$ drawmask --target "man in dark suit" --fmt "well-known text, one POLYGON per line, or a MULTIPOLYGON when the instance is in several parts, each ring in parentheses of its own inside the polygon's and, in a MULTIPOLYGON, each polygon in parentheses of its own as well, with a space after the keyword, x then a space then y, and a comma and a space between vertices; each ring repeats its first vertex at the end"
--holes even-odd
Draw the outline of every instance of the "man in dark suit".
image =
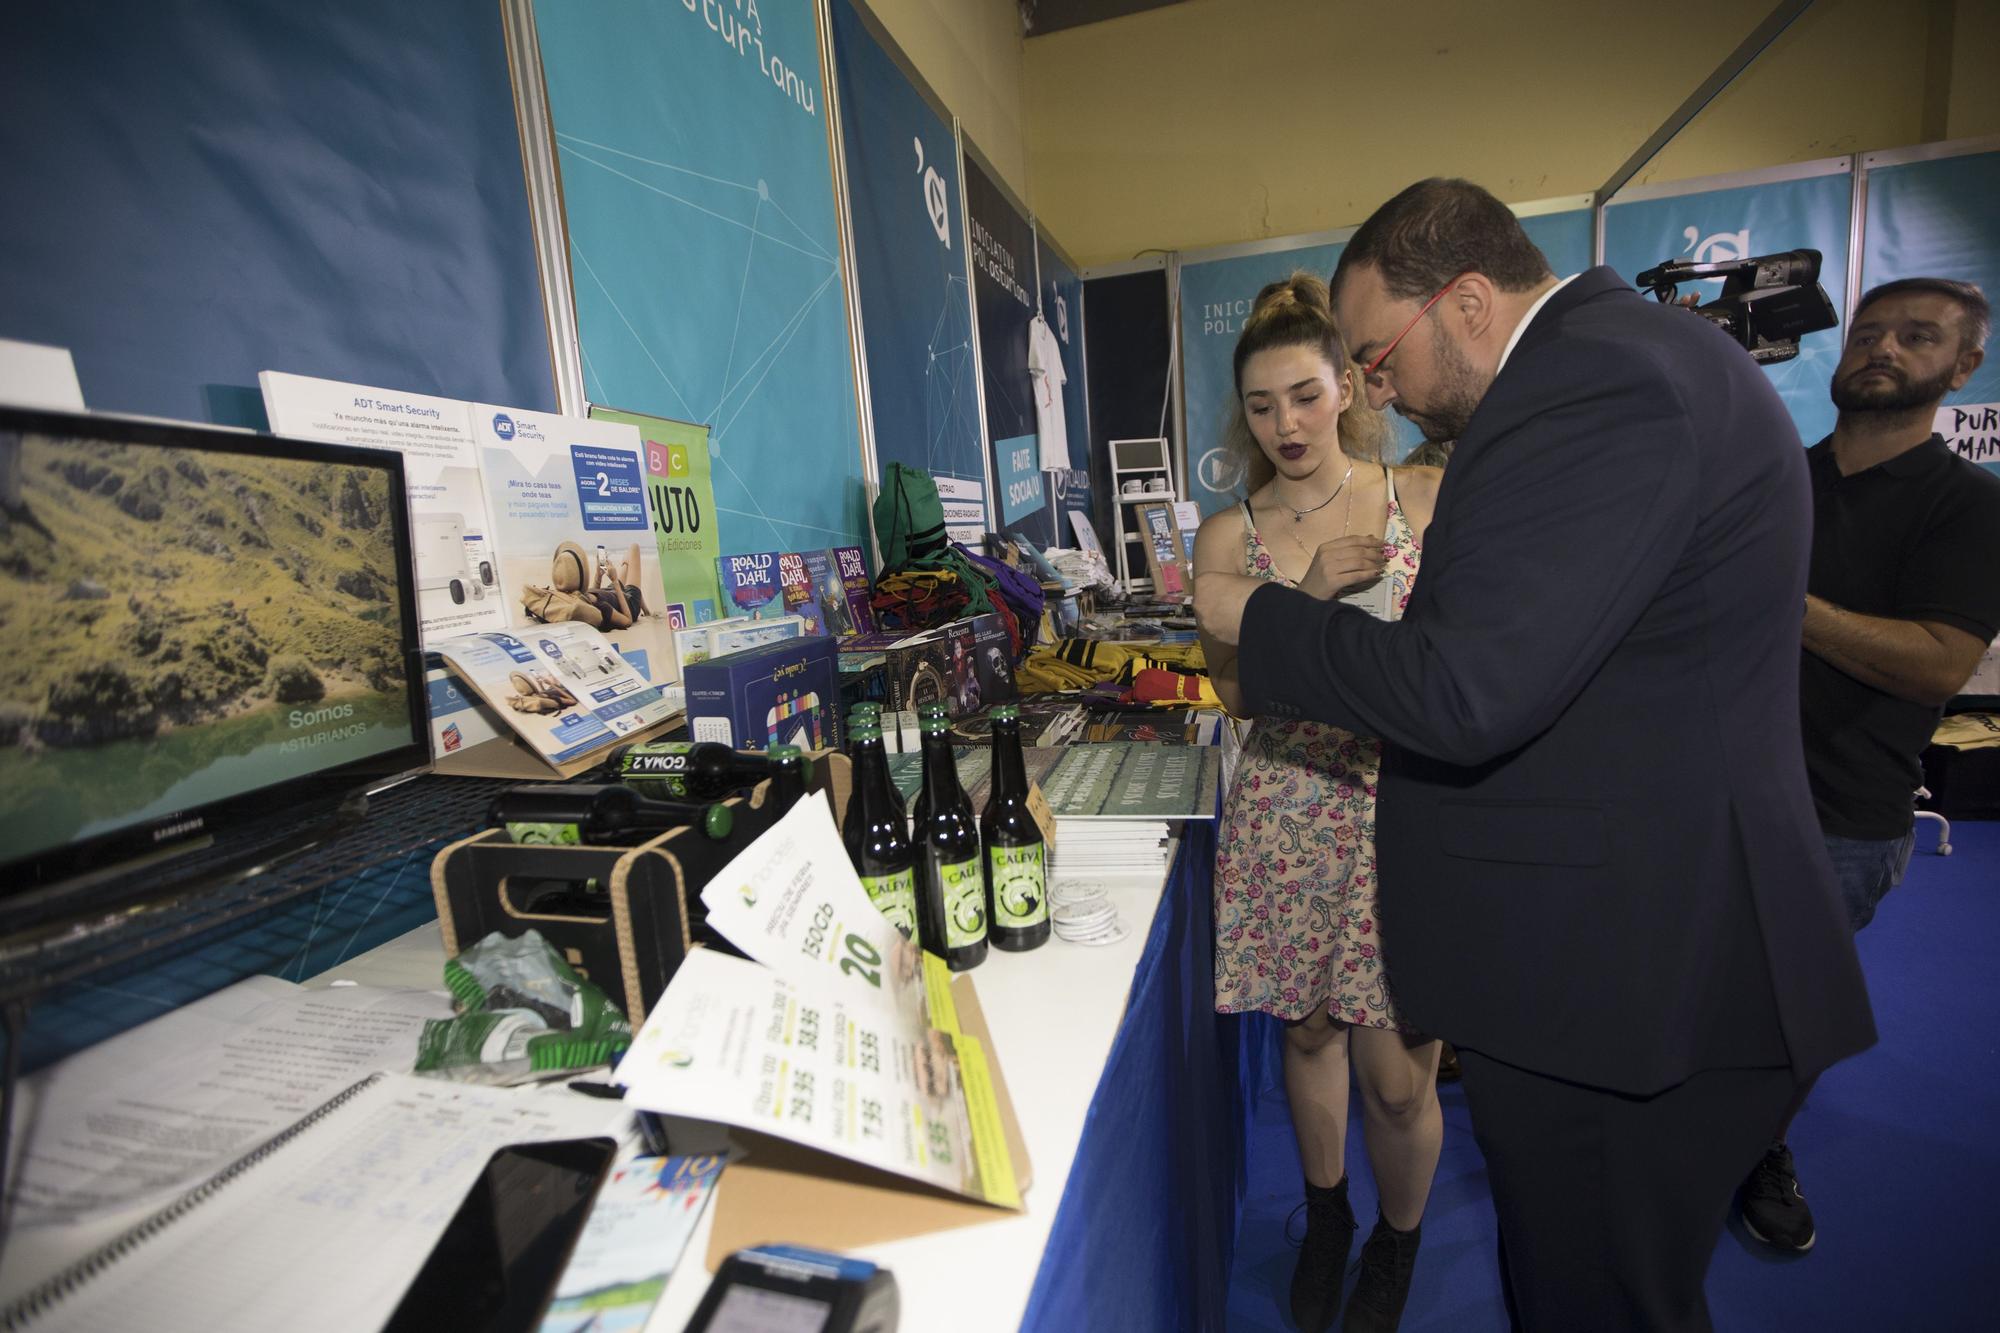
POLYGON ((1504 204, 1467 181, 1425 180, 1378 209, 1346 246, 1333 282, 1337 314, 1374 406, 1393 406, 1434 440, 1456 439, 1406 616, 1394 624, 1271 582, 1200 573, 1196 607, 1207 632, 1240 646, 1240 687, 1256 712, 1336 724, 1386 740, 1377 827, 1384 959, 1413 1021, 1459 1047, 1467 1096, 1493 1188, 1510 1310, 1525 1329, 1707 1329, 1702 1281, 1736 1186, 1759 1156, 1800 1082, 1873 1041, 1872 1017, 1805 781, 1799 723, 1797 654, 1812 520, 1803 448, 1777 396, 1741 348, 1705 320, 1643 300, 1606 267, 1559 282, 1504 204))

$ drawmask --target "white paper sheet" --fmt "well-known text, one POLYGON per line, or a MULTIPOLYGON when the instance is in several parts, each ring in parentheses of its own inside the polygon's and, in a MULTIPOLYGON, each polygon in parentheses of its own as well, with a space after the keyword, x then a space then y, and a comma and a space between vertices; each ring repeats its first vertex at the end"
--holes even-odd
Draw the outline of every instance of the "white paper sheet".
POLYGON ((37 1228, 119 1209, 193 1184, 371 1072, 412 1068, 418 1034, 425 1019, 451 1016, 451 1001, 444 993, 354 986, 311 990, 272 977, 253 977, 85 1050, 26 1081, 16 1122, 17 1154, 10 1177, 15 1228, 37 1228))

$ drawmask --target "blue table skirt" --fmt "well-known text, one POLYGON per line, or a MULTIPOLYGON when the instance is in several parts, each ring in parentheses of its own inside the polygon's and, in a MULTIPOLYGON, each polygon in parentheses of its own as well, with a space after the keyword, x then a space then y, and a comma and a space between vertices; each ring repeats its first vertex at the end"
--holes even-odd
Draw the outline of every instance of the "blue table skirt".
POLYGON ((1226 1017, 1213 1012, 1213 822, 1187 823, 1136 974, 1130 1000, 1093 1101, 1022 1324, 1024 1331, 1224 1329, 1227 1286, 1244 1186, 1246 1128, 1256 1091, 1276 1073, 1278 1026, 1267 1018, 1226 1017))

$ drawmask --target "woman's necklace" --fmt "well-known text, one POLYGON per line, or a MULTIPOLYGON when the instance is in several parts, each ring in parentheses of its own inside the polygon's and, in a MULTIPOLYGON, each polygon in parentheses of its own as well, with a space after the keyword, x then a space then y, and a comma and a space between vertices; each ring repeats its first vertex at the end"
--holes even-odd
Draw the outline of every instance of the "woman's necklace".
MULTIPOLYGON (((1283 530, 1287 536, 1306 557, 1310 568, 1310 562, 1316 557, 1313 549, 1305 545, 1292 530, 1283 530)), ((1352 493, 1349 493, 1347 504, 1344 509, 1341 537, 1347 535, 1351 524, 1353 501, 1352 493)), ((1338 496, 1346 484, 1345 476, 1340 487, 1337 487, 1333 495, 1312 510, 1302 511, 1308 514, 1330 503, 1332 499, 1338 496)), ((1351 464, 1347 475, 1351 476, 1352 468, 1351 464)))
POLYGON ((1342 480, 1332 493, 1318 504, 1305 509, 1296 509, 1281 499, 1277 501, 1293 513, 1295 523, 1302 522, 1304 517, 1326 507, 1343 492, 1353 473, 1353 465, 1351 461, 1342 480))

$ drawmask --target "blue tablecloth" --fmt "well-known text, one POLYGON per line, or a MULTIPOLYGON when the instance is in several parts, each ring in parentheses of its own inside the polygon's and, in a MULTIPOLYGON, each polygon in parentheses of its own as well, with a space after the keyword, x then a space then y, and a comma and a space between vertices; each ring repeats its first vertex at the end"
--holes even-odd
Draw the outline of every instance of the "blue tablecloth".
POLYGON ((1251 1097, 1267 1076, 1276 1028, 1267 1021, 1220 1016, 1213 1011, 1213 921, 1211 885, 1215 851, 1214 824, 1187 824, 1135 978, 1128 1009, 1089 1110, 1079 1147, 1023 1320, 1024 1331, 1221 1329, 1244 1179, 1244 1137, 1251 1097))

